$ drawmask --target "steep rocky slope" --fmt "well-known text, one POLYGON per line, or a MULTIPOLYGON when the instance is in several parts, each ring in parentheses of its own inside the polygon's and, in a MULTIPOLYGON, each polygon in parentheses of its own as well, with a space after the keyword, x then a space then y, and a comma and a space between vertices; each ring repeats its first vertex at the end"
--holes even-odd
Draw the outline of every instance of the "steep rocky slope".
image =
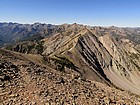
MULTIPOLYGON (((126 38, 120 38, 120 40, 117 40, 118 37, 114 37, 114 36, 110 34, 111 32, 109 27, 109 30, 104 32, 99 31, 99 29, 81 26, 78 28, 76 28, 80 25, 74 24, 73 25, 65 26, 66 29, 67 30, 61 33, 58 33, 45 39, 43 39, 44 43, 44 50, 43 55, 50 56, 48 57, 53 57, 56 55, 63 56, 67 58, 76 65, 76 66, 80 71, 83 77, 92 80, 96 80, 96 81, 108 84, 113 84, 123 89, 128 90, 136 94, 140 94, 140 64, 140 53, 136 48, 136 46, 140 45, 138 43, 126 38)), ((121 34, 117 36, 122 36, 121 34)))
POLYGON ((43 64, 42 61, 43 58, 39 55, 25 54, 18 53, 6 50, 0 49, 0 58, 1 56, 0 63, 0 104, 5 105, 9 104, 12 105, 17 105, 21 104, 32 105, 65 105, 77 104, 78 105, 93 105, 105 104, 109 105, 109 104, 113 105, 120 104, 130 104, 128 105, 140 104, 140 99, 139 97, 128 92, 119 90, 115 88, 93 81, 87 80, 82 80, 79 72, 75 71, 74 69, 70 69, 66 67, 64 68, 65 72, 61 72, 43 64))

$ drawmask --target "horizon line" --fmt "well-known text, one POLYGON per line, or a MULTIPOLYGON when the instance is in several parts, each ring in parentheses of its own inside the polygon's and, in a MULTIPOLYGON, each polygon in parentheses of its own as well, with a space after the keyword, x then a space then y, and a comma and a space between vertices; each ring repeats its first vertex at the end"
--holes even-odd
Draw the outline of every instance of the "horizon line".
POLYGON ((76 24, 85 26, 94 27, 114 27, 127 28, 140 28, 140 26, 127 26, 113 25, 101 25, 97 24, 99 25, 94 25, 83 23, 75 23, 77 22, 69 23, 65 23, 67 22, 62 23, 58 24, 60 23, 54 23, 40 22, 39 21, 33 22, 18 22, 12 21, 14 22, 10 21, 0 21, 0 23, 8 23, 21 24, 31 24, 29 25, 38 23, 41 24, 48 24, 55 25, 59 25, 70 24, 68 25, 76 24))

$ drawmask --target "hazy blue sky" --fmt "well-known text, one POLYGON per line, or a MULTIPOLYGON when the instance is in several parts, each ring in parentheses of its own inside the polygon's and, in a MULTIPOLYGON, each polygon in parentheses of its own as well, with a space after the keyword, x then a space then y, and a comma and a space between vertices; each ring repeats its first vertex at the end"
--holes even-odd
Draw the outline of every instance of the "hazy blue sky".
POLYGON ((140 28, 140 0, 0 0, 0 22, 9 22, 30 23, 38 22, 45 23, 60 24, 67 23, 77 23, 90 25, 95 26, 93 25, 108 26, 114 25, 117 26, 132 26, 130 27, 139 26, 140 28))

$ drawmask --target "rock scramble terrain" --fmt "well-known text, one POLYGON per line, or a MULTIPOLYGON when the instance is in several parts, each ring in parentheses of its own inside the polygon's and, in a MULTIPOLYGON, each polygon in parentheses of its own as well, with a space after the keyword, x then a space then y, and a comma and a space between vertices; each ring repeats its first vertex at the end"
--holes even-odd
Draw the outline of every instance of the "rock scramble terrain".
POLYGON ((64 71, 60 71, 50 66, 45 65, 42 61, 43 59, 41 56, 37 55, 31 55, 33 54, 28 55, 2 49, 0 49, 0 101, 0 105, 139 105, 140 103, 140 97, 129 92, 120 90, 113 87, 109 87, 108 85, 82 78, 79 72, 74 70, 73 68, 68 68, 66 65, 63 70, 64 71))

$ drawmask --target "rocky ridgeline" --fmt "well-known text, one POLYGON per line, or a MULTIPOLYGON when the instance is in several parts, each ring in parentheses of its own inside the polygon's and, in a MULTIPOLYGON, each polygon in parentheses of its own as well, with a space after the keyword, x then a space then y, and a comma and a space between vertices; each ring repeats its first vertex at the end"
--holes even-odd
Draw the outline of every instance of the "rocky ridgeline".
MULTIPOLYGON (((120 32, 120 28, 115 31, 114 29, 108 28, 99 28, 94 27, 94 28, 89 27, 88 29, 87 27, 75 28, 79 26, 75 24, 72 25, 68 27, 72 27, 68 30, 67 28, 64 32, 53 35, 42 40, 44 41, 43 46, 44 47, 42 55, 45 55, 51 57, 55 57, 55 55, 60 56, 64 56, 74 64, 85 78, 94 81, 96 81, 107 84, 112 83, 116 86, 124 90, 130 91, 133 93, 140 95, 140 65, 140 52, 136 49, 140 48, 138 43, 134 41, 124 37, 128 35, 122 31, 120 34, 116 35, 116 34, 120 32), (112 33, 112 31, 117 33, 114 35, 112 33)), ((134 33, 133 36, 135 37, 134 33)))
POLYGON ((61 72, 44 65, 40 65, 28 60, 21 55, 19 56, 9 52, 1 50, 0 57, 1 57, 0 62, 0 104, 3 105, 117 105, 124 105, 122 104, 131 105, 139 105, 140 103, 140 99, 138 96, 131 94, 128 92, 119 90, 97 82, 86 80, 81 79, 80 74, 77 72, 71 69, 69 69, 65 67, 65 71, 61 72))

